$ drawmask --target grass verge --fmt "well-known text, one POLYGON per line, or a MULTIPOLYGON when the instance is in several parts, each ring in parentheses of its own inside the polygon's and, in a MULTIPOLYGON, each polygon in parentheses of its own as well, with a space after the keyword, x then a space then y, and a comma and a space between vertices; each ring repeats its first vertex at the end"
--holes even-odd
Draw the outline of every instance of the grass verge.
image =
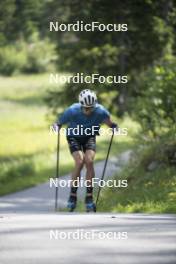
POLYGON ((127 179, 128 184, 128 188, 107 188, 102 191, 99 206, 99 211, 125 212, 132 213, 130 212, 159 213, 176 213, 176 202, 175 204, 176 196, 176 161, 175 157, 176 149, 176 142, 174 138, 168 136, 163 138, 158 142, 152 143, 137 151, 136 151, 134 156, 130 163, 123 170, 119 175, 115 175, 114 180, 120 180, 127 179))

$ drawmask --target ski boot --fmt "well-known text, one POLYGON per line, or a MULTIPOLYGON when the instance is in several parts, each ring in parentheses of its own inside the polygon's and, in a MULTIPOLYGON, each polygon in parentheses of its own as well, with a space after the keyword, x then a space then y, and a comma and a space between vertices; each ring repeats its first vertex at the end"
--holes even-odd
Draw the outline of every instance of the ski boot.
POLYGON ((93 201, 93 197, 91 196, 86 196, 85 202, 86 206, 86 212, 96 212, 96 206, 94 202, 93 201))
POLYGON ((70 195, 68 202, 67 207, 69 210, 69 212, 73 212, 74 211, 76 207, 77 197, 75 196, 70 195))

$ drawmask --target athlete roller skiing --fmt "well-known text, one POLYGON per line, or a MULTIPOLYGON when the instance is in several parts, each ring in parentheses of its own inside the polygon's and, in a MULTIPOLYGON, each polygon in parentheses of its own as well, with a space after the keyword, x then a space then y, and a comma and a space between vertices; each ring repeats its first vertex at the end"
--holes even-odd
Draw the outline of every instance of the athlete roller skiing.
POLYGON ((117 125, 111 120, 110 115, 106 108, 97 102, 97 97, 94 91, 88 89, 82 90, 79 95, 79 102, 73 104, 65 110, 58 120, 54 125, 56 128, 61 129, 62 125, 67 124, 67 140, 69 148, 75 164, 74 169, 72 173, 72 184, 68 201, 67 207, 71 212, 76 208, 78 184, 74 184, 79 182, 80 178, 81 171, 84 166, 86 167, 86 179, 88 183, 86 189, 85 204, 87 212, 96 211, 96 207, 93 198, 93 189, 92 180, 95 176, 94 165, 94 160, 96 152, 96 136, 99 135, 99 131, 101 124, 105 124, 109 127, 113 129, 117 129, 117 125), (75 133, 75 128, 80 128, 79 133, 75 133))

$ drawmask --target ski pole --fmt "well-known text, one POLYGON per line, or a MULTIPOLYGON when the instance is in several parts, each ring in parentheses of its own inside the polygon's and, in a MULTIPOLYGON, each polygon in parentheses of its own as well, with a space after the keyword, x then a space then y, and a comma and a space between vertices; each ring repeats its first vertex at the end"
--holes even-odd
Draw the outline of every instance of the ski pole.
POLYGON ((60 152, 60 132, 58 127, 57 142, 57 152, 56 167, 56 176, 57 182, 55 192, 55 211, 57 211, 58 205, 58 187, 59 171, 59 162, 60 154, 59 156, 60 152))
MULTIPOLYGON (((112 134, 109 145, 107 154, 106 159, 105 161, 103 170, 101 180, 105 179, 104 178, 106 169, 109 156, 109 155, 111 148, 112 143, 114 135, 114 129, 111 131, 113 131, 112 134)), ((98 192, 96 200, 96 209, 97 207, 97 206, 100 194, 101 187, 99 186, 98 192)))

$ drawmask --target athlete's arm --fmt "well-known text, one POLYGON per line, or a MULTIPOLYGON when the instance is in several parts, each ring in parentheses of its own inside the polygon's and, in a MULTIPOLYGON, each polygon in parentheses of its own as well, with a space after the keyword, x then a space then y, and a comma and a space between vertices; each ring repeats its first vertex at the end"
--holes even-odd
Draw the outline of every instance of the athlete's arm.
POLYGON ((62 125, 67 124, 70 120, 71 111, 70 108, 67 108, 62 114, 58 120, 53 124, 53 129, 56 131, 61 129, 62 125))
POLYGON ((66 124, 70 122, 71 112, 72 114, 70 107, 68 108, 61 114, 60 118, 59 118, 57 123, 61 125, 62 125, 66 124))
POLYGON ((104 123, 111 128, 115 128, 118 129, 118 125, 114 122, 112 121, 110 117, 106 119, 105 118, 104 123))

